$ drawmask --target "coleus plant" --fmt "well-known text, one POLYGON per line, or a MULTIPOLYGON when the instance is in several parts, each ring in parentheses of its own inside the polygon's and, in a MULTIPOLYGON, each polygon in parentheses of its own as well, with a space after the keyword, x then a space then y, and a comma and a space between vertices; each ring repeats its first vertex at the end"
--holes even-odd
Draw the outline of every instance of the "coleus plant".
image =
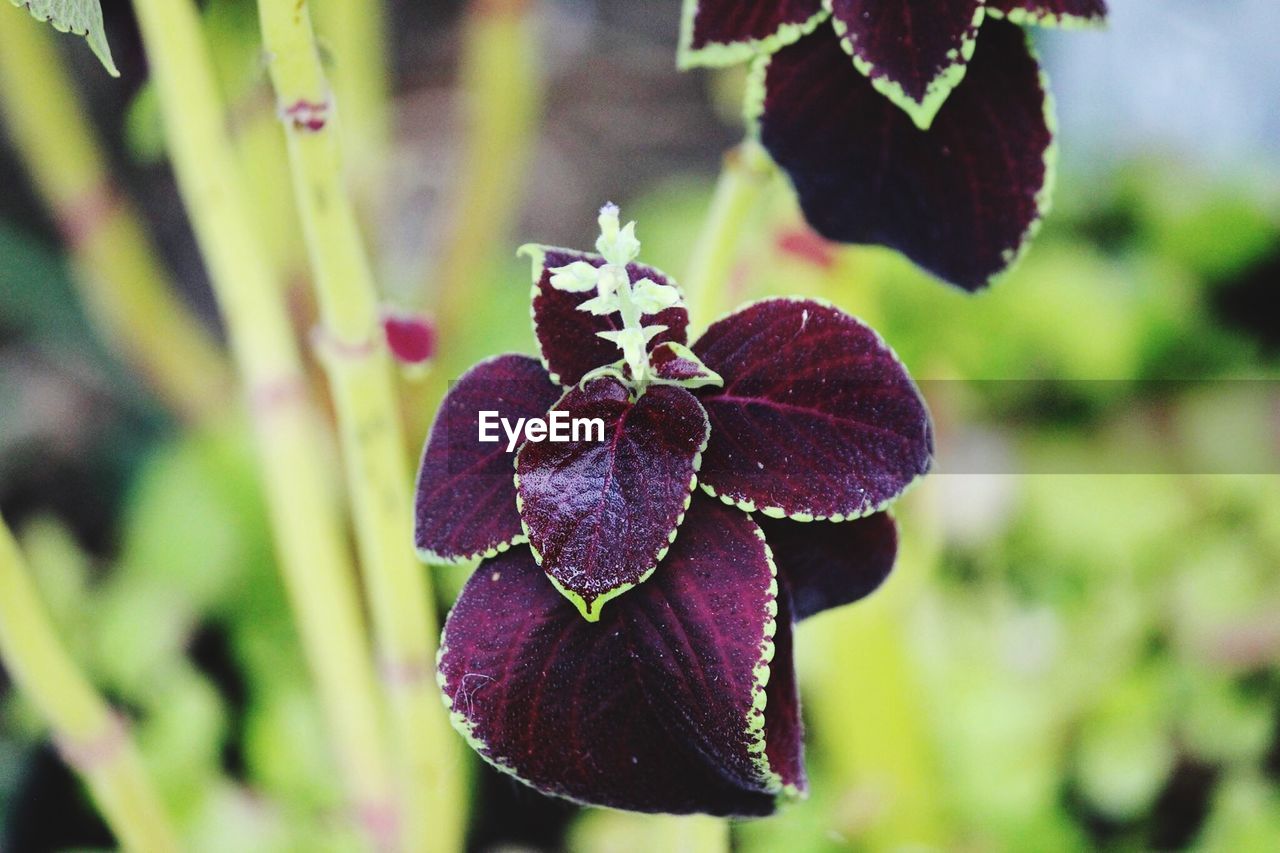
POLYGON ((753 62, 746 109, 749 128, 792 181, 806 219, 823 237, 840 242, 884 245, 897 250, 942 279, 972 292, 1015 262, 1049 208, 1055 155, 1052 105, 1045 78, 1019 24, 1074 26, 1103 23, 1107 12, 1104 0, 685 0, 679 59, 683 67, 753 62))
POLYGON ((801 718, 792 654, 793 622, 871 593, 886 577, 896 557, 897 531, 886 507, 932 464, 933 438, 927 409, 905 369, 874 331, 832 306, 809 300, 774 298, 748 305, 714 324, 688 347, 688 315, 678 287, 660 271, 639 264, 634 222, 620 228, 616 206, 602 209, 597 254, 534 245, 522 249, 533 261, 532 317, 541 359, 501 355, 474 366, 449 390, 424 451, 417 488, 416 545, 426 562, 451 562, 483 557, 445 622, 437 672, 454 724, 487 761, 541 791, 587 803, 648 812, 766 815, 780 795, 805 791, 801 718), (557 442, 524 424, 558 413, 604 423, 603 435, 557 442), (481 441, 481 422, 498 413, 514 440, 481 441))

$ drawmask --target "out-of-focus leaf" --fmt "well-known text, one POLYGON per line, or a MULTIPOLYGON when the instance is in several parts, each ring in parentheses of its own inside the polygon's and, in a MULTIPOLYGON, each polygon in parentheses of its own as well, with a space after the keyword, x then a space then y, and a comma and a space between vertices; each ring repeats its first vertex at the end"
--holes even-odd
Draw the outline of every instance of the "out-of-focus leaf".
MULTIPOLYGON (((120 73, 114 63, 107 40, 99 0, 11 0, 15 6, 27 9, 33 17, 40 21, 47 21, 60 32, 69 32, 85 37, 90 47, 112 77, 119 77, 120 73)), ((39 69, 31 69, 38 77, 39 69)))
POLYGON ((1168 688, 1158 671, 1132 673, 1103 699, 1102 705, 1084 721, 1076 754, 1076 782, 1082 793, 1095 809, 1111 818, 1120 820, 1136 818, 1149 809, 1162 789, 1174 765, 1176 755, 1167 727, 1171 704, 1168 688))
POLYGON ((139 89, 125 110, 123 131, 126 147, 135 161, 145 164, 159 163, 165 155, 165 143, 158 96, 153 84, 148 80, 139 89))

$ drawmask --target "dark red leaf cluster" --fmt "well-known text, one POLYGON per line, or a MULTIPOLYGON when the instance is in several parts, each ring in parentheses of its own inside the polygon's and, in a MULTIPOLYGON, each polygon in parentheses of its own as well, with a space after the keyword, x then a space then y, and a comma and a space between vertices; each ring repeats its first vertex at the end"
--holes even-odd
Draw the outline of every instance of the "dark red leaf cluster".
MULTIPOLYGON (((687 312, 679 303, 644 322, 668 327, 650 343, 653 385, 598 370, 617 359, 617 348, 596 334, 618 330, 620 318, 577 310, 593 294, 557 291, 548 272, 574 261, 604 262, 595 255, 540 249, 533 294, 534 325, 542 360, 503 355, 475 366, 450 389, 424 451, 417 492, 416 545, 429 562, 483 558, 444 626, 438 674, 455 724, 487 760, 540 790, 586 803, 650 812, 762 815, 772 812, 778 797, 805 791, 802 726, 791 650, 793 621, 870 594, 887 576, 896 557, 897 529, 885 507, 931 465, 931 422, 918 390, 892 352, 870 328, 834 307, 810 300, 772 299, 752 304, 716 323, 687 349, 687 312), (527 427, 481 442, 480 428, 496 414, 511 424, 558 413, 602 422, 603 435, 556 442, 527 427)), ((659 271, 632 264, 628 276, 669 284, 659 271)))
POLYGON ((686 0, 681 56, 684 65, 720 65, 749 60, 756 63, 748 109, 763 146, 792 179, 805 217, 819 234, 836 242, 887 245, 944 280, 970 291, 982 288, 1017 259, 1049 207, 1054 157, 1051 106, 1041 70, 1018 24, 1056 25, 1100 23, 1106 19, 1104 0, 795 0, 785 3, 742 3, 737 0, 686 0))

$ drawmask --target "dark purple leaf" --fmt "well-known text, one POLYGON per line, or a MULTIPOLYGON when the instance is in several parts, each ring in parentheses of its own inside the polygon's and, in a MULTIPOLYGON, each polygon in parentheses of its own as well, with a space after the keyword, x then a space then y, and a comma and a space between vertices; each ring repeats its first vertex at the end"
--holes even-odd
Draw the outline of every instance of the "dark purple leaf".
POLYGON ((792 179, 808 222, 823 236, 840 242, 881 244, 896 249, 941 278, 971 291, 979 289, 1016 259, 1047 207, 1053 154, 1048 103, 1037 64, 1020 29, 1003 21, 989 21, 982 29, 979 45, 963 82, 950 96, 928 131, 922 131, 851 68, 835 36, 822 30, 779 52, 767 62, 765 102, 759 128, 764 145, 792 179))
MULTIPOLYGON (((621 352, 615 344, 597 336, 596 332, 620 330, 621 326, 619 315, 598 316, 576 308, 597 294, 593 291, 578 293, 559 290, 550 285, 551 269, 566 266, 576 261, 586 261, 598 267, 605 263, 599 255, 542 247, 536 250, 543 253, 540 265, 535 258, 535 269, 540 269, 533 287, 532 306, 534 329, 543 361, 554 380, 565 386, 574 385, 595 368, 616 362, 621 358, 621 352)), ((665 341, 687 342, 688 311, 681 305, 642 318, 643 325, 664 325, 669 327, 650 342, 650 349, 665 341)), ((646 277, 659 284, 674 284, 658 270, 634 263, 626 267, 633 282, 646 277)))
POLYGON ((686 387, 699 387, 717 382, 720 378, 706 368, 686 346, 668 341, 652 349, 650 356, 650 365, 657 378, 662 381, 680 384, 686 387))
POLYGON ((746 60, 759 53, 767 53, 792 42, 814 29, 826 16, 821 0, 685 0, 680 45, 680 63, 682 67, 727 65, 746 60))
POLYGON ((1103 23, 1108 15, 1105 0, 987 0, 987 14, 993 17, 1005 17, 1012 23, 1051 26, 1095 25, 1103 23))
POLYGON ((514 486, 514 451, 507 452, 508 438, 499 427, 497 443, 479 442, 480 411, 495 411, 514 425, 521 418, 543 417, 562 393, 535 359, 518 355, 503 355, 481 362, 466 373, 446 394, 424 451, 417 481, 415 539, 421 557, 428 562, 453 562, 490 554, 523 539, 514 486))
POLYGON ((773 553, 781 585, 790 590, 796 621, 822 611, 854 602, 868 595, 880 586, 889 575, 896 557, 898 541, 896 523, 888 512, 879 512, 861 519, 839 523, 815 522, 799 522, 788 519, 757 518, 773 553))
POLYGON ((779 583, 777 598, 778 608, 774 641, 774 653, 766 695, 765 755, 775 777, 783 783, 785 792, 802 795, 807 789, 807 779, 804 762, 804 732, 794 658, 793 642, 795 617, 789 591, 779 583))
POLYGON ((567 412, 571 418, 600 419, 604 422, 603 441, 527 442, 517 456, 517 489, 521 519, 530 543, 545 572, 588 620, 598 620, 603 603, 645 580, 666 553, 687 508, 709 427, 705 413, 690 392, 675 386, 652 386, 636 402, 630 399, 628 389, 614 378, 601 378, 569 391, 553 409, 567 412))
POLYGON ((550 586, 525 547, 484 562, 464 588, 445 625, 439 675, 456 726, 486 759, 541 791, 593 804, 639 811, 751 816, 772 813, 775 793, 804 791, 803 744, 791 646, 791 622, 785 594, 774 603, 777 587, 756 526, 739 511, 700 497, 694 500, 680 538, 654 577, 590 624, 550 586))
POLYGON ((833 15, 833 23, 859 71, 870 79, 875 88, 907 112, 918 126, 927 128, 949 94, 964 76, 966 64, 972 56, 984 10, 983 0, 827 0, 833 15))
POLYGON ((632 631, 637 665, 648 696, 661 717, 735 782, 753 790, 779 791, 788 786, 796 793, 804 789, 802 733, 790 645, 791 623, 789 613, 779 616, 776 581, 761 531, 745 513, 699 495, 693 500, 675 545, 643 592, 619 604, 632 631), (783 672, 775 686, 770 669, 783 672), (779 768, 771 765, 773 754, 779 757, 779 768), (766 726, 767 715, 775 725, 766 726))
MULTIPOLYGON (((660 713, 651 706, 640 683, 635 642, 626 622, 627 606, 612 607, 598 623, 587 622, 548 582, 527 548, 520 547, 482 564, 465 586, 446 623, 440 651, 439 680, 452 712, 451 719, 474 749, 494 765, 544 793, 590 804, 637 811, 752 816, 768 815, 775 809, 773 795, 736 786, 703 756, 670 729, 660 713)), ((638 597, 657 589, 657 580, 635 592, 638 597)))
POLYGON ((933 446, 931 421, 920 394, 895 355, 872 330, 839 309, 810 300, 770 299, 749 306, 712 325, 693 348, 706 365, 723 376, 724 387, 706 389, 700 397, 713 427, 700 475, 704 490, 749 509, 806 520, 816 518, 851 519, 878 511, 930 467, 933 446))

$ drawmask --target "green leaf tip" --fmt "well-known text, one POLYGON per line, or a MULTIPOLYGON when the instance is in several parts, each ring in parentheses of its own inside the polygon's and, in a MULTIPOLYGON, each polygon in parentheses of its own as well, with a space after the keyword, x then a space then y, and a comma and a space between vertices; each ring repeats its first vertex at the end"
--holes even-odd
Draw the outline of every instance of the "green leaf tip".
POLYGON ((91 49, 111 76, 119 77, 120 73, 114 63, 106 37, 100 0, 10 0, 15 6, 26 9, 36 20, 49 23, 60 32, 69 32, 85 37, 91 49))

